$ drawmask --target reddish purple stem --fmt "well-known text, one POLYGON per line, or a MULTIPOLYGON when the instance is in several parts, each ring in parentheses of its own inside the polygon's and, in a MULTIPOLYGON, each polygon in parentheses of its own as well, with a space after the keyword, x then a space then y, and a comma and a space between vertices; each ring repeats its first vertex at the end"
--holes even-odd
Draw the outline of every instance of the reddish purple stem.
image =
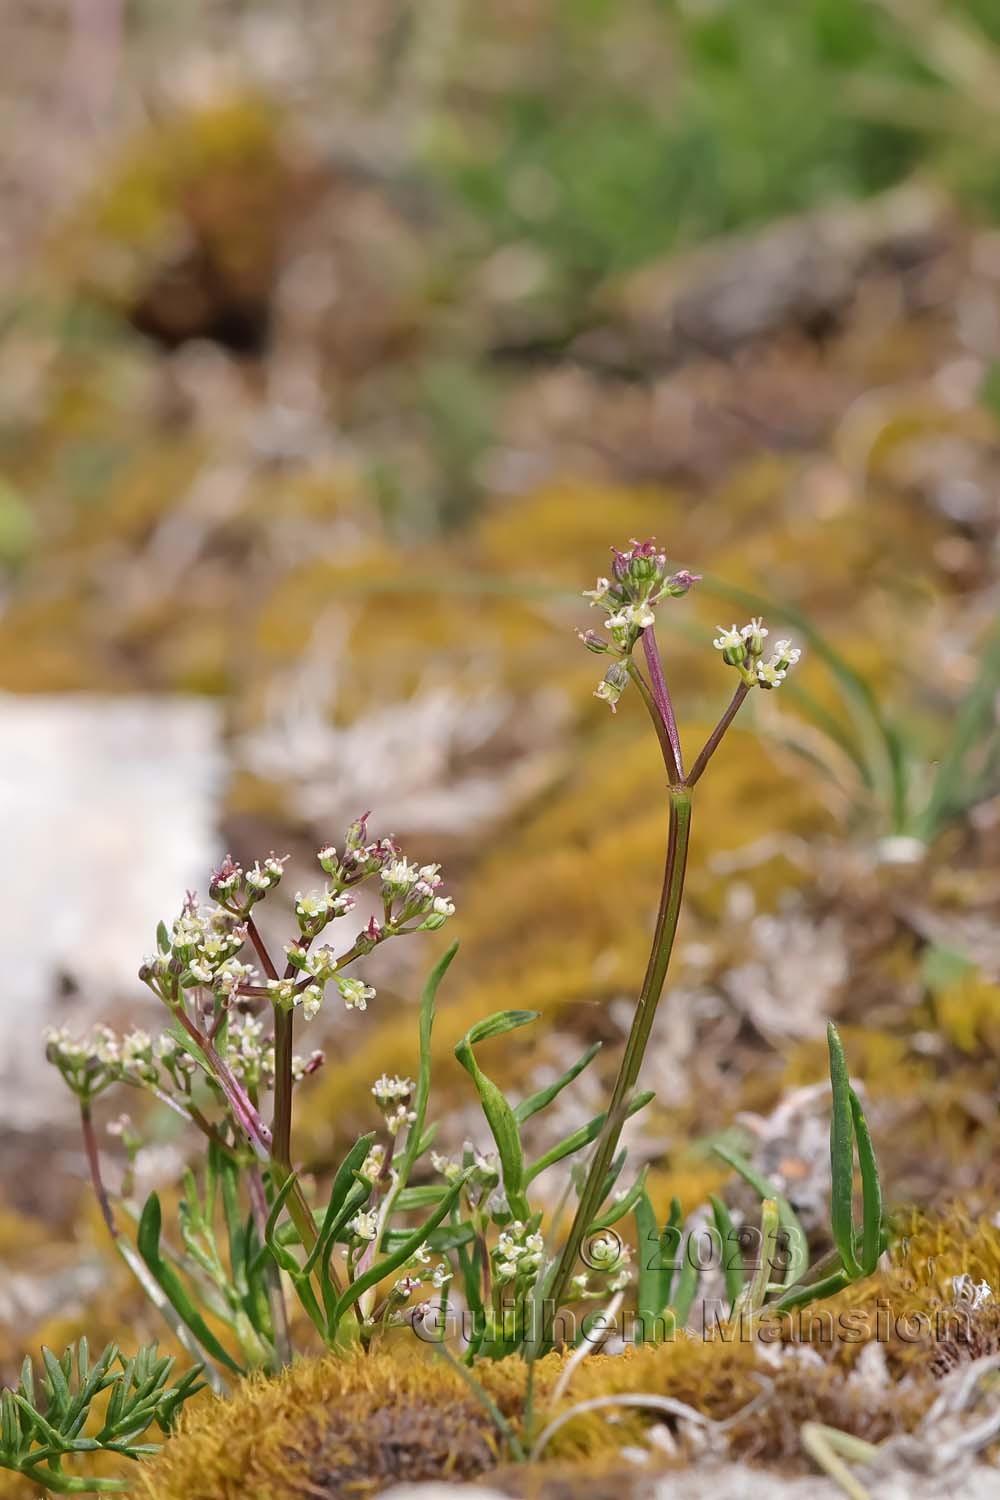
POLYGON ((642 643, 650 675, 653 700, 664 725, 671 748, 673 760, 673 775, 668 764, 668 775, 672 785, 682 785, 684 778, 682 755, 679 736, 669 691, 665 679, 654 629, 651 624, 642 631, 642 643))

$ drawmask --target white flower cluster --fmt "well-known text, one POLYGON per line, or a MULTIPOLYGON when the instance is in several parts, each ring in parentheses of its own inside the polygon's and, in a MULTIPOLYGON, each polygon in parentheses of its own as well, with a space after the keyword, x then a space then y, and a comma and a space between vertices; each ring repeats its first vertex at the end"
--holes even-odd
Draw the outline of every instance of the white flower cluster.
POLYGON ((415 865, 405 858, 391 838, 368 842, 366 813, 348 828, 342 854, 331 843, 320 850, 317 859, 329 879, 322 889, 296 892, 293 904, 299 935, 285 946, 287 973, 262 980, 254 967, 239 956, 251 935, 258 950, 261 942, 252 924, 252 906, 280 883, 287 857, 273 854, 246 870, 229 855, 211 876, 209 890, 217 905, 200 909, 191 894, 170 932, 162 923, 157 932, 157 952, 144 962, 139 975, 167 1005, 175 1010, 183 1004, 184 990, 211 990, 217 1014, 241 999, 266 995, 278 1010, 299 1010, 307 1022, 319 1014, 328 984, 335 983, 346 1008, 364 1011, 377 992, 366 981, 341 974, 346 964, 367 953, 386 938, 418 930, 435 930, 454 914, 454 901, 439 892, 442 882, 439 864, 415 865), (356 901, 351 888, 372 877, 379 877, 384 919, 372 918, 339 960, 329 945, 313 949, 313 942, 330 923, 354 909, 356 901))
MULTIPOLYGON (((435 1290, 442 1291, 453 1278, 453 1271, 447 1263, 440 1262, 427 1271, 416 1273, 409 1271, 394 1283, 392 1295, 395 1300, 402 1301, 408 1298, 425 1283, 435 1290)), ((425 1251, 421 1258, 426 1263, 429 1258, 425 1251)))
POLYGON ((380 875, 386 922, 396 930, 401 930, 403 924, 422 918, 416 927, 406 930, 436 930, 455 913, 454 901, 438 894, 442 881, 439 864, 429 864, 419 867, 400 856, 389 860, 381 870, 380 875))
POLYGON ((595 589, 583 592, 592 605, 605 610, 606 637, 589 630, 579 636, 588 649, 598 654, 610 654, 617 657, 596 690, 595 696, 609 704, 614 711, 628 681, 628 672, 624 664, 643 632, 655 623, 655 607, 667 598, 683 596, 699 578, 685 569, 669 574, 666 556, 652 540, 640 543, 634 539, 627 553, 613 549, 612 577, 599 577, 595 589))
POLYGON ((787 639, 778 640, 770 657, 764 661, 764 642, 769 632, 759 617, 754 617, 748 624, 741 627, 734 624, 727 629, 717 625, 719 634, 713 641, 714 648, 722 653, 724 661, 737 669, 747 686, 757 686, 770 690, 780 685, 789 671, 800 659, 801 651, 787 639))
MULTIPOLYGON (((624 1289, 631 1281, 631 1250, 613 1231, 601 1231, 590 1237, 586 1249, 586 1258, 593 1271, 608 1276, 604 1289, 613 1293, 624 1289)), ((572 1279, 574 1288, 578 1296, 591 1295, 588 1277, 584 1276, 572 1279)))
POLYGON ((379 1217, 376 1209, 358 1211, 348 1223, 347 1227, 356 1238, 370 1242, 377 1237, 379 1225, 379 1217))
POLYGON ((184 1059, 186 1073, 193 1072, 197 1064, 168 1034, 155 1040, 144 1030, 134 1029, 120 1037, 107 1025, 97 1025, 85 1038, 74 1038, 66 1028, 47 1028, 44 1034, 48 1060, 56 1065, 71 1088, 82 1097, 93 1097, 115 1081, 158 1088, 162 1083, 160 1067, 163 1063, 175 1077, 177 1061, 184 1059))
POLYGON ((529 1283, 534 1280, 542 1263, 545 1242, 538 1232, 529 1233, 524 1222, 515 1220, 499 1235, 497 1244, 491 1252, 494 1278, 498 1285, 518 1281, 529 1283))
POLYGON ((416 1085, 413 1080, 395 1075, 383 1074, 373 1085, 371 1091, 383 1113, 386 1127, 391 1134, 395 1135, 405 1126, 411 1125, 416 1120, 416 1113, 408 1106, 416 1085))

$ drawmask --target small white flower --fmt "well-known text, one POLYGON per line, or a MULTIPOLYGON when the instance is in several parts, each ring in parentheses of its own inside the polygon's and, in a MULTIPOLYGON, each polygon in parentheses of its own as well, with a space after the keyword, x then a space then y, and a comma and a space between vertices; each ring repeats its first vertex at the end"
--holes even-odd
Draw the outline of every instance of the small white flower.
POLYGON ((190 973, 195 980, 201 984, 207 984, 211 983, 213 976, 213 972, 207 963, 200 960, 192 960, 189 966, 190 973))
POLYGON ((774 657, 775 659, 790 666, 797 664, 801 656, 801 648, 793 647, 790 640, 786 639, 775 642, 774 657))
POLYGON ((379 1105, 391 1104, 398 1100, 408 1099, 414 1091, 416 1086, 413 1080, 407 1077, 383 1074, 374 1082, 371 1091, 379 1105))
POLYGON ((121 1042, 111 1028, 102 1025, 95 1028, 88 1041, 84 1046, 84 1050, 96 1056, 99 1061, 106 1065, 114 1065, 122 1059, 124 1046, 124 1038, 121 1042))
POLYGON ((595 590, 583 590, 583 596, 589 598, 591 602, 591 607, 602 604, 606 599, 610 591, 610 580, 605 577, 598 577, 595 590))
POLYGON ((775 688, 783 682, 786 676, 786 671, 779 668, 774 660, 766 662, 758 662, 756 672, 758 683, 765 688, 775 688))
POLYGON ((374 998, 376 994, 376 990, 361 980, 337 976, 336 982, 347 1009, 366 1010, 368 1001, 374 998))
POLYGON ((349 1222, 347 1226, 357 1238, 369 1241, 374 1240, 378 1232, 378 1213, 374 1210, 361 1210, 349 1222))
POLYGON ((327 916, 333 903, 333 899, 328 892, 313 892, 306 895, 300 892, 295 896, 295 912, 300 919, 308 922, 312 922, 327 916))
POLYGON ((326 983, 333 979, 336 972, 338 963, 336 955, 329 946, 321 946, 310 953, 305 964, 306 971, 319 982, 326 983))
POLYGON ((216 971, 213 981, 214 985, 226 995, 231 995, 240 985, 252 983, 255 977, 255 972, 252 966, 241 962, 234 958, 230 958, 216 971))
POLYGON ((318 1013, 321 1007, 324 996, 323 988, 318 984, 309 984, 301 993, 301 1002, 303 1017, 306 1021, 312 1020, 318 1013))
POLYGON ((749 641, 754 637, 758 637, 762 639, 767 637, 769 633, 768 629, 764 627, 761 617, 754 617, 747 625, 743 626, 740 634, 744 640, 749 641))
POLYGON ((284 1008, 294 1006, 297 1002, 295 983, 293 979, 279 978, 281 979, 269 979, 266 986, 273 1003, 284 1008))
POLYGON ((450 917, 454 915, 455 911, 455 905, 453 899, 446 897, 435 897, 432 904, 432 910, 435 915, 446 917, 450 917))
POLYGON ((405 1126, 413 1124, 416 1119, 416 1112, 410 1109, 404 1104, 400 1104, 385 1114, 385 1125, 390 1134, 395 1135, 405 1126))
POLYGON ((441 1263, 434 1267, 431 1276, 431 1282, 433 1287, 438 1290, 442 1289, 453 1277, 453 1270, 445 1263, 441 1263))
POLYGON ((367 1154, 360 1170, 360 1175, 370 1182, 374 1182, 380 1175, 385 1161, 385 1147, 377 1142, 371 1148, 367 1154))
POLYGON ((742 629, 734 624, 728 630, 720 626, 716 627, 720 635, 713 640, 713 646, 719 651, 743 647, 744 638, 742 629))
POLYGON ((419 877, 419 869, 404 858, 399 858, 390 861, 381 871, 381 880, 384 885, 399 891, 407 891, 419 877))

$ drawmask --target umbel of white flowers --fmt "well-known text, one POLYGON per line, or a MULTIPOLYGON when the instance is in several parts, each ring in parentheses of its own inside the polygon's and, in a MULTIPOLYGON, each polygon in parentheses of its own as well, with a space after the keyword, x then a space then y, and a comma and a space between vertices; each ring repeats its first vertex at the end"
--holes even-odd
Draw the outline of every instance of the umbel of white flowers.
MULTIPOLYGON (((592 605, 605 611, 606 636, 592 630, 580 633, 580 638, 590 651, 614 657, 594 695, 609 704, 613 712, 630 679, 629 658, 644 633, 655 625, 655 609, 665 601, 685 594, 701 577, 685 569, 670 571, 666 556, 652 539, 641 543, 634 540, 629 551, 613 550, 612 576, 598 578, 595 589, 583 592, 592 605)), ((747 688, 758 687, 771 691, 781 684, 802 653, 787 640, 778 641, 772 654, 765 660, 763 644, 769 632, 758 617, 743 626, 717 627, 719 633, 713 644, 722 654, 725 662, 736 669, 747 688)))

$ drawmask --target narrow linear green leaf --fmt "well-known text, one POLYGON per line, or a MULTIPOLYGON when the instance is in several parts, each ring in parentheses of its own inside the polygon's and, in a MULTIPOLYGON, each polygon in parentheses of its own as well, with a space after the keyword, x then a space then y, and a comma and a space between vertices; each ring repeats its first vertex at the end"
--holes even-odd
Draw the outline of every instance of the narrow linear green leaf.
POLYGON ((497 1013, 470 1029, 454 1049, 456 1057, 472 1078, 499 1155, 505 1191, 513 1213, 522 1220, 530 1217, 530 1207, 524 1195, 526 1181, 524 1158, 517 1119, 511 1106, 502 1091, 481 1069, 473 1051, 473 1043, 497 1037, 537 1019, 537 1012, 508 1011, 497 1013))
MULTIPOLYGON (((360 1203, 356 1202, 358 1194, 352 1190, 360 1186, 357 1175, 369 1153, 376 1137, 375 1132, 370 1132, 356 1141, 339 1166, 330 1191, 330 1196, 316 1242, 303 1267, 303 1274, 310 1274, 314 1265, 330 1246, 338 1229, 350 1214, 355 1206, 360 1207, 360 1203), (352 1206, 344 1217, 344 1210, 349 1194, 352 1200, 352 1206)), ((370 1183, 361 1200, 365 1202, 371 1190, 370 1183)))
MULTIPOLYGON (((528 1184, 550 1166, 584 1148, 596 1139, 604 1124, 605 1116, 602 1112, 549 1150, 528 1167, 525 1176, 525 1183, 528 1184)), ((636 1096, 630 1103, 626 1112, 626 1118, 633 1116, 655 1097, 654 1091, 646 1091, 636 1096)))
POLYGON ((744 1288, 745 1278, 740 1240, 726 1204, 714 1194, 709 1197, 714 1223, 720 1240, 723 1274, 726 1291, 731 1307, 735 1304, 744 1288))
POLYGON ((882 1239, 883 1204, 879 1173, 871 1136, 859 1098, 852 1087, 849 1094, 862 1183, 863 1226, 860 1264, 864 1275, 870 1275, 874 1271, 881 1251, 882 1239))
POLYGON ((715 1153, 738 1173, 764 1199, 771 1198, 777 1202, 779 1209, 779 1222, 788 1239, 789 1260, 785 1281, 790 1285, 801 1279, 808 1267, 808 1244, 804 1229, 791 1204, 770 1179, 755 1169, 747 1159, 731 1148, 717 1143, 712 1149, 715 1153))
POLYGON ((862 1274, 854 1253, 855 1235, 853 1217, 854 1128, 850 1096, 850 1082, 843 1046, 836 1027, 830 1021, 827 1032, 832 1100, 830 1151, 832 1188, 831 1197, 831 1221, 832 1235, 845 1269, 853 1280, 862 1274))
POLYGON ((593 1044, 561 1077, 521 1102, 514 1110, 515 1116, 519 1125, 523 1125, 528 1119, 545 1108, 588 1067, 602 1047, 602 1043, 598 1041, 593 1044))
POLYGON ((138 1231, 138 1248, 143 1260, 176 1312, 206 1350, 216 1359, 237 1375, 245 1373, 219 1341, 196 1308, 176 1271, 160 1254, 160 1241, 162 1222, 162 1212, 158 1196, 154 1191, 148 1198, 143 1210, 138 1231))
POLYGON ((460 947, 457 942, 451 945, 431 971, 421 996, 419 1020, 419 1065, 413 1107, 415 1118, 407 1134, 406 1146, 398 1170, 399 1180, 404 1186, 423 1147, 422 1140, 431 1085, 432 1053, 431 1049, 437 991, 460 947))
POLYGON ((648 1171, 648 1167, 644 1166, 633 1185, 617 1199, 593 1222, 586 1233, 590 1234, 611 1227, 633 1210, 644 1191, 648 1171))

